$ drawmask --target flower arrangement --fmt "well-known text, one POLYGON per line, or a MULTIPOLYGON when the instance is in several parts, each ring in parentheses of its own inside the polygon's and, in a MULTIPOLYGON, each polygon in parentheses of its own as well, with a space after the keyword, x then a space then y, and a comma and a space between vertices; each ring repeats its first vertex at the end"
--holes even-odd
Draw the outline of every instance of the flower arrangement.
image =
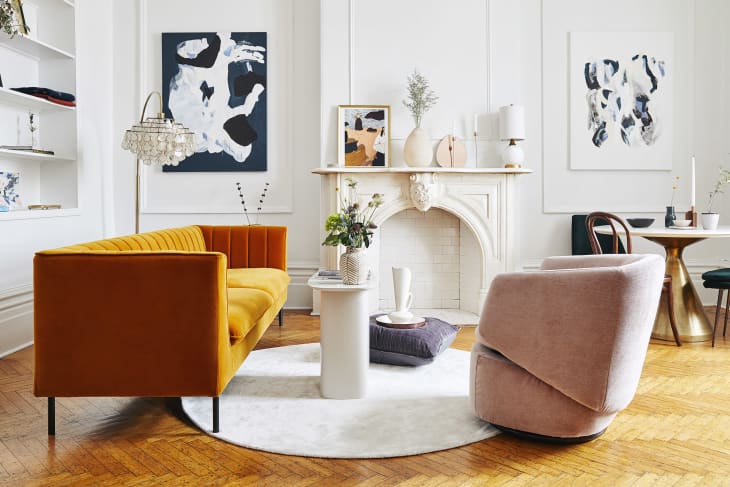
MULTIPOLYGON (((241 203, 246 220, 248 225, 251 226, 252 224, 250 220, 248 210, 243 192, 243 188, 240 183, 241 182, 236 182, 236 185, 241 203)), ((255 223, 252 225, 258 225, 258 221, 261 210, 265 199, 267 195, 270 184, 269 182, 266 182, 264 188, 259 196, 255 223)))
POLYGON ((407 100, 403 100, 403 105, 410 111, 416 125, 420 128, 422 116, 437 102, 439 98, 430 88, 428 80, 415 69, 413 73, 407 77, 407 87, 408 95, 407 100))
POLYGON ((674 206, 674 203, 673 203, 676 191, 678 188, 678 183, 681 177, 677 176, 676 175, 674 184, 672 186, 672 193, 670 206, 674 206))
POLYGON ((383 197, 378 193, 373 194, 367 205, 363 206, 357 200, 356 188, 358 183, 352 178, 347 177, 348 195, 344 198, 337 187, 340 205, 340 211, 329 216, 325 223, 325 229, 328 233, 322 245, 334 246, 341 245, 354 248, 369 247, 373 233, 372 230, 377 228, 372 219, 377 208, 384 203, 383 197))
POLYGON ((721 165, 718 169, 719 171, 718 178, 716 182, 715 186, 713 190, 709 192, 709 195, 706 213, 713 213, 712 207, 718 194, 723 192, 722 188, 727 184, 730 183, 730 170, 724 169, 721 165))

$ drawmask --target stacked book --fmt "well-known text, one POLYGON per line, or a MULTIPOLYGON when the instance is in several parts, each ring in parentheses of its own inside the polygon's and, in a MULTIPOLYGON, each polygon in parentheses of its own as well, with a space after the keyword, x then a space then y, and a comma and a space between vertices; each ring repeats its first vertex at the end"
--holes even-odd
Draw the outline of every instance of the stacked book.
POLYGON ((330 282, 334 284, 342 281, 342 276, 339 270, 333 270, 321 269, 315 274, 314 278, 319 281, 330 282))

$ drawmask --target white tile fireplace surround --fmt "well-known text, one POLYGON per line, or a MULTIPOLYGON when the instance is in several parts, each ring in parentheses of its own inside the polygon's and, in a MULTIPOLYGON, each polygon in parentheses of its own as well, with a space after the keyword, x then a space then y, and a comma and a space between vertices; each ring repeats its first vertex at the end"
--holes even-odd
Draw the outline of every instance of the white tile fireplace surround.
MULTIPOLYGON (((399 265, 411 268, 413 275, 414 310, 458 324, 475 324, 490 283, 495 274, 515 269, 517 182, 517 176, 532 172, 526 169, 476 168, 349 168, 336 167, 313 170, 321 177, 321 222, 330 214, 338 211, 337 188, 347 188, 344 178, 351 177, 357 181, 358 196, 364 203, 375 192, 384 194, 385 204, 375 213, 374 220, 378 227, 374 241, 368 250, 368 261, 377 285, 370 298, 370 312, 392 310, 392 287, 391 266, 399 265)), ((332 269, 337 268, 340 248, 322 247, 320 267, 332 269)), ((315 292, 313 313, 318 313, 319 299, 315 292)))

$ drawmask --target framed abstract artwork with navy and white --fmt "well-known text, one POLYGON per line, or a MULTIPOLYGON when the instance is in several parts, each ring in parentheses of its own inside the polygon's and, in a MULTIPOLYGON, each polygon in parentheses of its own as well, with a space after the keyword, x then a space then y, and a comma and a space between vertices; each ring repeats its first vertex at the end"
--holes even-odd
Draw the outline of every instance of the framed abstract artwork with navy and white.
POLYGON ((162 33, 162 83, 163 107, 166 114, 195 133, 195 153, 176 166, 163 166, 164 172, 243 171, 267 171, 267 34, 263 32, 212 32, 208 33, 162 33))
POLYGON ((570 170, 671 170, 673 157, 674 102, 673 85, 675 70, 673 55, 673 34, 669 32, 570 32, 570 170))

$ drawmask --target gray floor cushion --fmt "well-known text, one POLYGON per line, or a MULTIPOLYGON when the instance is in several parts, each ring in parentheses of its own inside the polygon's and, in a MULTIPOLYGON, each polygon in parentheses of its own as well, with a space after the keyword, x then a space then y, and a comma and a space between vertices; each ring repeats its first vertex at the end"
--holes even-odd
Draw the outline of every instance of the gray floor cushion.
POLYGON ((376 320, 377 315, 372 315, 370 319, 370 362, 397 365, 417 366, 430 363, 453 342, 459 327, 436 318, 426 317, 426 325, 420 328, 406 329, 389 328, 378 324, 376 320))

